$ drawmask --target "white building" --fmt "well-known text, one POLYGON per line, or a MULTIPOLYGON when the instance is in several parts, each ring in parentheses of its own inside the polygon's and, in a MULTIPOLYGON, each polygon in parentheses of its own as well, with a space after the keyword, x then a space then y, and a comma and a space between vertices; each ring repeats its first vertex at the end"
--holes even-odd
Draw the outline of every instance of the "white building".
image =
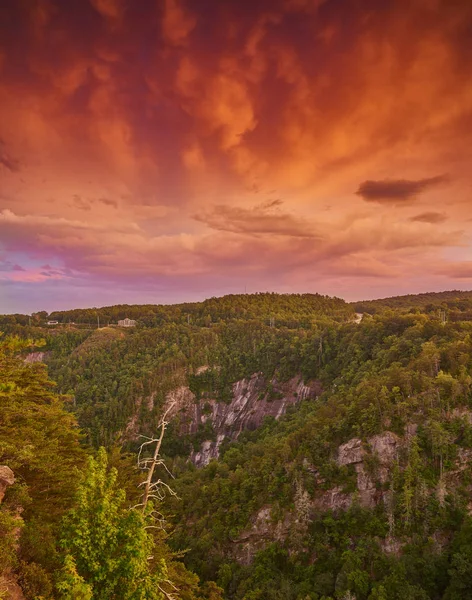
POLYGON ((120 320, 118 322, 118 326, 125 327, 133 327, 136 325, 136 321, 128 318, 124 318, 126 319, 120 320))

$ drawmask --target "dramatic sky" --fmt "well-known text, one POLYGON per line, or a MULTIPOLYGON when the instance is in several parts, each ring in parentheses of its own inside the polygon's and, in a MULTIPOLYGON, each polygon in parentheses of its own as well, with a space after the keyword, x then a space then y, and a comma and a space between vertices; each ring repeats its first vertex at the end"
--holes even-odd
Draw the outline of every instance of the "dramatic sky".
POLYGON ((349 300, 434 290, 472 288, 472 1, 459 0, 1 0, 0 11, 0 312, 20 312, 130 302, 174 302, 245 291, 316 292, 338 295, 349 300))

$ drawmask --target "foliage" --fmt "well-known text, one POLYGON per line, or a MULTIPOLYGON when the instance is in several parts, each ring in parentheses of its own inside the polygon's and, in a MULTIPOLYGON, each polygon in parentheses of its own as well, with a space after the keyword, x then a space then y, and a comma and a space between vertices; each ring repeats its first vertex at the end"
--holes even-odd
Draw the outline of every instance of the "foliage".
MULTIPOLYGON (((448 292, 352 304, 316 295, 242 295, 173 306, 118 306, 54 314, 62 324, 53 331, 41 326, 47 314, 30 323, 20 317, 2 326, 26 339, 31 334, 45 339, 46 362, 60 392, 72 395, 67 408, 77 416, 90 447, 106 446, 120 473, 105 470, 103 450, 93 460, 95 474, 73 510, 64 535, 69 554, 60 576, 61 593, 87 597, 90 584, 104 597, 112 592, 124 568, 114 544, 118 536, 140 567, 127 573, 130 582, 145 562, 130 536, 154 547, 149 576, 173 581, 184 599, 221 597, 220 585, 229 600, 265 599, 322 600, 453 600, 470 597, 472 546, 469 506, 472 481, 472 353, 472 293, 448 292), (169 426, 163 446, 179 498, 166 503, 174 526, 171 536, 156 530, 143 536, 129 533, 142 530, 147 519, 127 508, 135 502, 136 473, 115 447, 123 441, 133 451, 139 433, 153 434, 169 393, 183 386, 189 386, 203 414, 208 401, 231 401, 233 383, 258 372, 264 374, 269 398, 272 378, 282 382, 296 376, 320 382, 324 391, 318 399, 302 401, 281 420, 269 419, 258 430, 241 433, 237 442, 223 444, 220 459, 199 470, 186 462, 189 452, 217 434, 209 421, 192 436, 181 437, 178 418, 169 426), (355 465, 338 465, 338 446, 355 437, 363 440, 365 471, 374 483, 372 507, 363 504, 355 465), (388 430, 400 440, 394 461, 386 467, 372 451, 368 441, 388 430), (92 547, 86 535, 87 514, 102 525, 92 547), (138 327, 126 331, 113 327, 113 321, 126 316, 137 319, 138 327), (326 498, 347 498, 344 509, 329 509, 326 498), (361 324, 352 322, 353 309, 365 313, 361 324), (179 556, 203 581, 203 586, 179 561, 179 556), (111 510, 99 511, 101 493, 111 510), (93 329, 98 317, 109 328, 93 329), (98 565, 96 552, 100 549, 106 560, 98 565), (89 513, 82 507, 97 502, 89 513), (129 501, 119 489, 126 487, 129 501)), ((50 572, 60 557, 56 549, 52 563, 39 551, 36 530, 53 549, 57 541, 48 531, 33 473, 27 482, 32 508, 26 508, 21 550, 28 561, 50 572)), ((55 523, 64 510, 64 489, 57 499, 55 523)), ((24 373, 44 373, 44 368, 32 364, 24 373)), ((13 354, 26 351, 17 339, 13 354)))
MULTIPOLYGON (((78 490, 75 506, 65 517, 64 532, 62 543, 67 553, 66 562, 69 575, 75 563, 79 577, 89 586, 95 600, 105 600, 111 598, 118 600, 136 600, 140 599, 159 600, 164 598, 159 586, 165 579, 166 568, 164 563, 154 574, 150 569, 149 558, 153 553, 154 540, 147 530, 145 517, 137 509, 127 509, 125 501, 125 493, 116 485, 117 473, 115 469, 107 470, 108 462, 105 450, 101 447, 96 458, 90 458, 86 475, 78 490)), ((82 585, 76 576, 73 585, 82 585)), ((60 585, 65 586, 64 579, 60 585)))

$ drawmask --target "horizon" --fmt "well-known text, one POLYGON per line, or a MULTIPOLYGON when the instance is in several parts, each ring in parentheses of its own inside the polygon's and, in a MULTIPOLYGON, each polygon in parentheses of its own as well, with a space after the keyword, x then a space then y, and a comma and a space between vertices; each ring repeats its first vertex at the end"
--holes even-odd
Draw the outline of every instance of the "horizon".
POLYGON ((147 0, 135 3, 120 0, 37 0, 33 3, 5 0, 0 9, 0 311, 4 314, 27 313, 73 306, 112 305, 116 296, 131 304, 171 304, 240 292, 272 289, 280 293, 320 293, 353 301, 472 287, 472 176, 467 158, 472 140, 472 81, 470 77, 472 4, 466 1, 384 0, 255 0, 249 7, 236 1, 147 0))
POLYGON ((0 315, 7 315, 22 314, 29 316, 39 312, 45 312, 49 315, 56 313, 78 310, 87 310, 89 309, 100 310, 116 306, 171 306, 185 304, 198 304, 213 299, 220 299, 231 295, 248 296, 260 294, 292 295, 317 294, 342 300, 347 304, 352 304, 362 302, 378 301, 393 298, 398 298, 410 296, 419 296, 432 294, 451 293, 457 292, 460 293, 472 293, 472 289, 468 290, 451 289, 449 290, 431 291, 421 292, 414 294, 405 294, 385 297, 365 298, 350 300, 337 296, 332 296, 318 292, 286 292, 264 291, 252 292, 230 293, 217 296, 208 296, 200 300, 194 300, 174 302, 160 302, 136 303, 120 302, 113 304, 101 305, 97 306, 93 305, 83 306, 72 306, 69 308, 62 308, 50 310, 42 309, 34 310, 29 313, 14 312, 4 313, 0 311, 0 315))

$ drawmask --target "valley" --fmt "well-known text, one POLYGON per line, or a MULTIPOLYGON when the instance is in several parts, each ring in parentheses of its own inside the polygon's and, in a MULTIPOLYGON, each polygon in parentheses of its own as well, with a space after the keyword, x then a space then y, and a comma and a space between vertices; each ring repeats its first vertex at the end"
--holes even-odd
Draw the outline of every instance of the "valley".
POLYGON ((14 351, 6 354, 3 395, 22 407, 38 384, 26 383, 21 394, 8 381, 9 373, 21 373, 21 378, 50 377, 55 383, 46 394, 56 394, 63 406, 56 417, 27 408, 2 413, 0 463, 13 470, 16 483, 8 488, 1 510, 5 531, 10 517, 24 520, 21 534, 12 526, 12 559, 2 567, 26 590, 24 598, 54 597, 55 563, 43 557, 33 533, 40 521, 59 561, 58 521, 73 502, 75 484, 67 487, 69 468, 84 469, 86 457, 104 447, 131 504, 138 502, 140 473, 136 468, 136 454, 143 440, 157 435, 164 412, 167 422, 160 455, 166 466, 158 468, 155 477, 174 490, 157 503, 168 533, 155 539, 182 598, 355 600, 406 599, 455 600, 463 597, 472 573, 468 566, 472 550, 472 326, 472 293, 449 292, 351 304, 326 296, 261 294, 222 297, 195 304, 167 306, 118 306, 34 316, 8 315, 0 318, 1 328, 14 351), (54 449, 54 420, 58 419, 75 433, 69 438, 74 450, 54 449), (46 515, 44 503, 52 492, 41 491, 48 480, 47 489, 61 490, 52 515, 46 515), (46 418, 51 448, 31 458, 40 446, 46 418), (43 588, 25 585, 32 572, 41 573, 43 588), (14 495, 18 485, 30 490, 31 503, 14 495), (126 317, 136 320, 136 327, 123 328, 112 326, 126 317), (6 423, 15 421, 15 439, 6 423), (97 312, 103 327, 92 326, 97 312), (50 470, 56 460, 56 479, 50 470), (53 328, 44 321, 58 320, 53 328))

